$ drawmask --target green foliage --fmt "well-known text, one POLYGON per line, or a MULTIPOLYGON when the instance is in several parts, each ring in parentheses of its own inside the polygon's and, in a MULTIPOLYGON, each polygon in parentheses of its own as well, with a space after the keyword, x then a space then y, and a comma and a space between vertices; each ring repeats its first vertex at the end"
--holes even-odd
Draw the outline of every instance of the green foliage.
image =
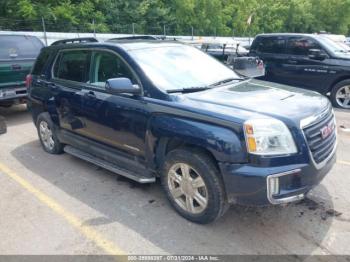
POLYGON ((350 34, 350 0, 170 0, 37 0, 0 0, 0 28, 16 30, 42 30, 41 18, 45 19, 47 31, 73 31, 90 32, 94 29, 98 32, 131 33, 134 27, 135 33, 148 34, 162 34, 165 26, 167 34, 182 35, 190 35, 193 27, 195 35, 247 36, 265 32, 306 32, 310 33, 322 30, 340 34, 350 34), (252 23, 247 23, 249 16, 252 23))

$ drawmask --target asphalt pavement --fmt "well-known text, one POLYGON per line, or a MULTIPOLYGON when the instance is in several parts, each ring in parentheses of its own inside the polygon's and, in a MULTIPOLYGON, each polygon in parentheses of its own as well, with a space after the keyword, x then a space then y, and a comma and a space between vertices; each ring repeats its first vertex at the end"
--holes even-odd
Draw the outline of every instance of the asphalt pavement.
POLYGON ((315 254, 350 254, 350 131, 350 112, 336 111, 337 123, 339 135, 337 164, 321 183, 310 193, 309 198, 299 203, 259 208, 232 206, 225 216, 213 224, 199 225, 189 222, 176 214, 167 202, 159 184, 141 185, 97 167, 67 154, 51 155, 44 152, 41 147, 30 115, 24 106, 16 106, 8 109, 0 109, 0 114, 6 118, 8 129, 6 134, 0 136, 0 245, 0 254, 146 254, 150 255, 171 254, 315 254))

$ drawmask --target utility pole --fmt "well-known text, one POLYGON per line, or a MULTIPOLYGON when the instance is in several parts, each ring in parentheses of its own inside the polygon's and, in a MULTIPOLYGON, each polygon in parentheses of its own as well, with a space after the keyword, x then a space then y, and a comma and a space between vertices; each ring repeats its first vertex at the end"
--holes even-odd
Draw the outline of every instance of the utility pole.
POLYGON ((92 22, 93 28, 93 32, 95 39, 96 37, 96 29, 95 24, 95 20, 94 18, 92 22))
POLYGON ((132 23, 132 31, 133 37, 135 34, 135 25, 136 24, 132 23))
POLYGON ((164 25, 163 27, 164 37, 166 37, 166 26, 164 25))
POLYGON ((191 30, 192 42, 194 38, 194 29, 192 25, 191 28, 191 30))
POLYGON ((42 18, 42 24, 44 36, 45 44, 46 47, 48 45, 47 38, 46 29, 45 25, 45 21, 43 17, 42 18))

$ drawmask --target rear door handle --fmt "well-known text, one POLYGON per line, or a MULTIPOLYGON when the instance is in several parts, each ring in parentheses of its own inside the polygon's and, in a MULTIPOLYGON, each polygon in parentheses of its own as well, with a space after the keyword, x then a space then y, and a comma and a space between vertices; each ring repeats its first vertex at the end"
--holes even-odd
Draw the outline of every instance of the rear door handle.
POLYGON ((52 83, 48 83, 48 85, 47 86, 51 89, 57 89, 58 87, 56 84, 52 83))

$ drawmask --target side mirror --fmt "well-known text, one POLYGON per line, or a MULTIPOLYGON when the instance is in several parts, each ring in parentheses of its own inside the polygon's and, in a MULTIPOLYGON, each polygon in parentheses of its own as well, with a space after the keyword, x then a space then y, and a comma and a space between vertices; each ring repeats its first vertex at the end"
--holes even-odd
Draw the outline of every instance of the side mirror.
POLYGON ((316 60, 323 60, 327 58, 328 57, 327 53, 323 50, 319 49, 310 49, 309 51, 309 55, 307 56, 311 59, 316 60))
POLYGON ((5 134, 7 132, 7 128, 6 124, 5 119, 4 117, 0 116, 0 135, 3 134, 5 134))
POLYGON ((137 85, 132 84, 131 80, 127 78, 111 78, 113 79, 108 79, 105 86, 107 91, 114 94, 128 93, 131 94, 139 94, 140 92, 141 91, 139 86, 137 85))

